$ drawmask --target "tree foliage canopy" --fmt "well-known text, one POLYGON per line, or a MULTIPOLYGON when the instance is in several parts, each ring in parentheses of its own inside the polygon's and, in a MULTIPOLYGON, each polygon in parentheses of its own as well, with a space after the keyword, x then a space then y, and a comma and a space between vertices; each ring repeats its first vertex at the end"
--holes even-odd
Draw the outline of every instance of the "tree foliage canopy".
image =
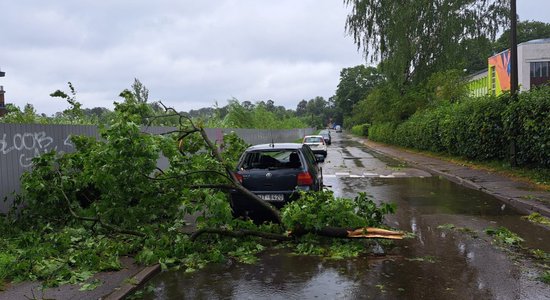
MULTIPOLYGON (((550 38, 550 24, 542 22, 536 21, 522 21, 517 24, 517 44, 536 39, 546 38, 550 38)), ((494 45, 494 52, 500 52, 509 48, 510 46, 510 30, 508 29, 503 32, 503 33, 496 41, 494 45)))
POLYGON ((453 68, 462 56, 461 42, 466 40, 483 36, 494 39, 499 27, 505 23, 508 10, 508 0, 426 0, 406 1, 384 0, 344 0, 344 3, 352 8, 346 22, 346 29, 353 37, 359 49, 363 49, 365 56, 372 60, 381 62, 382 71, 387 75, 392 82, 400 86, 425 80, 431 73, 449 68, 453 68))
POLYGON ((345 116, 351 114, 353 106, 368 95, 374 88, 384 81, 383 77, 380 73, 377 68, 371 67, 367 67, 363 65, 359 65, 357 66, 343 69, 340 73, 340 79, 335 96, 336 96, 335 105, 338 111, 345 116))

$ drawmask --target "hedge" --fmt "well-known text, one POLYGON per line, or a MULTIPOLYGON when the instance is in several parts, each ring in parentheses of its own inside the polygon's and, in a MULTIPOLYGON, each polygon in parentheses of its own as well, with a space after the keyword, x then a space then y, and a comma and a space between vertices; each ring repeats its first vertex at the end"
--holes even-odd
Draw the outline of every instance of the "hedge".
POLYGON ((507 108, 503 115, 506 134, 511 136, 515 135, 517 158, 519 164, 538 164, 545 167, 550 167, 550 87, 545 87, 521 94, 517 102, 512 102, 507 108))
POLYGON ((446 153, 477 160, 505 159, 508 154, 511 138, 515 136, 516 146, 516 156, 519 163, 523 165, 537 165, 543 167, 550 167, 550 87, 546 87, 527 92, 521 93, 516 101, 512 101, 509 95, 505 95, 498 97, 489 96, 469 99, 460 103, 452 104, 448 103, 429 110, 419 111, 402 123, 392 123, 374 124, 369 127, 368 134, 369 138, 373 140, 421 150, 446 153))
POLYGON ((370 124, 366 123, 364 124, 356 125, 351 128, 351 132, 356 135, 363 136, 367 137, 368 135, 369 128, 370 124))

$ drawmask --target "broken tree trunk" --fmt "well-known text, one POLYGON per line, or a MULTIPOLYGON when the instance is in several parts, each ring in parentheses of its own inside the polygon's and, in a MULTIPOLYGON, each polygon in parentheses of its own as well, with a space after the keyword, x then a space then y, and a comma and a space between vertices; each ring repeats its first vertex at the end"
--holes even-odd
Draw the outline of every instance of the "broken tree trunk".
POLYGON ((326 227, 319 229, 311 231, 312 230, 297 229, 289 234, 298 236, 311 232, 322 236, 340 238, 372 238, 395 239, 403 239, 404 233, 399 231, 395 231, 372 227, 366 227, 354 229, 333 227, 326 227))
POLYGON ((291 240, 293 237, 297 237, 309 233, 313 233, 322 236, 334 238, 376 238, 400 240, 403 239, 404 233, 399 231, 395 231, 378 228, 370 227, 351 229, 332 227, 326 227, 318 230, 308 230, 300 229, 293 231, 289 231, 287 235, 283 234, 269 233, 250 230, 241 230, 213 229, 202 229, 195 232, 191 235, 191 240, 195 240, 200 236, 204 234, 219 234, 234 237, 251 236, 255 236, 267 239, 283 241, 291 240))

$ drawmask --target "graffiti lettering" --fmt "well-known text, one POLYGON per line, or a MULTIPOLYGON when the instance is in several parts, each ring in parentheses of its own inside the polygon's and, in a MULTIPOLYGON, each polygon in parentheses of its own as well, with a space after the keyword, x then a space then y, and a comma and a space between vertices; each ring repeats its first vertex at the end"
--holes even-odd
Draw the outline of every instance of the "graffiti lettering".
MULTIPOLYGON (((43 131, 39 132, 33 132, 19 133, 9 136, 5 133, 0 136, 0 155, 6 155, 14 151, 18 153, 20 166, 24 168, 30 167, 32 163, 32 158, 53 150, 57 150, 57 146, 54 143, 54 139, 46 134, 46 132, 43 131)), ((74 147, 70 141, 70 135, 64 140, 63 147, 74 147)))
POLYGON ((68 135, 64 141, 64 144, 65 146, 74 147, 74 146, 71 140, 71 135, 68 135))

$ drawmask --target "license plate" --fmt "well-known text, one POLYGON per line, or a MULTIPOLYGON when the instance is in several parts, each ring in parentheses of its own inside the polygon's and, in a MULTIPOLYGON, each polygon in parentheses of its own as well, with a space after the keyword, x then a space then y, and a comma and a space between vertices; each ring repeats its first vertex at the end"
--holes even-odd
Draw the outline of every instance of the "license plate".
POLYGON ((282 194, 258 194, 257 196, 262 199, 266 201, 284 201, 284 195, 282 194))

